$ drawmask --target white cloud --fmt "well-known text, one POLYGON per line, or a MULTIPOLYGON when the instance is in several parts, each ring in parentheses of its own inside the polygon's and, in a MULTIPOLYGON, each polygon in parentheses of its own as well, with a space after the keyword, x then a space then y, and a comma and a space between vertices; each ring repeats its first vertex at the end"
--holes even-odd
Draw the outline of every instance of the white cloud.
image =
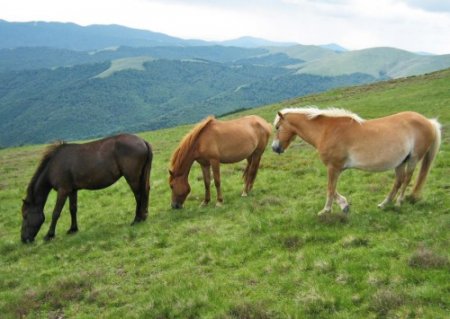
POLYGON ((392 46, 414 51, 428 51, 438 53, 450 53, 450 42, 447 37, 450 26, 450 5, 446 6, 449 1, 427 0, 270 0, 250 0, 246 1, 234 0, 129 0, 125 2, 121 0, 38 0, 0 1, 0 19, 12 21, 30 21, 34 20, 75 22, 83 25, 92 24, 120 24, 131 27, 151 30, 185 38, 197 38, 209 40, 223 40, 247 35, 265 38, 272 40, 296 42, 306 44, 321 44, 335 42, 351 49, 357 49, 378 46, 392 46))

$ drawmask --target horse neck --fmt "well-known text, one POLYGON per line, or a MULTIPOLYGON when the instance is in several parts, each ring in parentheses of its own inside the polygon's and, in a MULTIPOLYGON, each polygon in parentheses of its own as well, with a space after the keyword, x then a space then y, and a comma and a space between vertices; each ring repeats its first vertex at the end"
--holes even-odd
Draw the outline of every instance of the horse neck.
POLYGON ((184 154, 183 153, 183 158, 179 161, 177 166, 173 168, 173 172, 175 176, 183 176, 187 178, 189 175, 192 166, 195 160, 195 151, 194 149, 190 149, 189 151, 184 154))
POLYGON ((27 191, 27 196, 26 200, 34 204, 39 206, 44 207, 51 189, 51 186, 48 180, 47 175, 48 171, 46 167, 43 169, 38 169, 38 170, 29 185, 27 191))
POLYGON ((288 122, 295 128, 296 134, 300 137, 305 141, 315 147, 316 147, 322 135, 324 127, 324 122, 320 119, 308 119, 306 115, 302 114, 291 114, 292 119, 288 122))

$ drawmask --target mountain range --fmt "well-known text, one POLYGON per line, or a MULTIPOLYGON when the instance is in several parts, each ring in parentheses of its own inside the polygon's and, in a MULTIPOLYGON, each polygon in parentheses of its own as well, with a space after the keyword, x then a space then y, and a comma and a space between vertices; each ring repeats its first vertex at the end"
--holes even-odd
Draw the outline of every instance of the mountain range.
POLYGON ((0 20, 0 147, 47 142, 58 139, 81 139, 124 131, 149 130, 197 121, 209 114, 218 115, 343 86, 354 85, 426 73, 450 67, 450 55, 423 55, 393 48, 374 48, 350 51, 336 44, 319 46, 290 43, 278 43, 250 37, 221 42, 210 42, 199 40, 185 40, 159 33, 113 25, 95 25, 83 27, 72 23, 58 23, 40 22, 18 23, 0 20))

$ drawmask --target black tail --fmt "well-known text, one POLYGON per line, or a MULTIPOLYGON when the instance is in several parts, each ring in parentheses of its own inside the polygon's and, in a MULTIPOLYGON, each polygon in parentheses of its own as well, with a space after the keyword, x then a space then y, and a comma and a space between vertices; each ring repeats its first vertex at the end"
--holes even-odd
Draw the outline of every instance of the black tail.
POLYGON ((140 186, 141 192, 140 203, 141 211, 145 212, 143 217, 146 218, 148 214, 149 195, 150 189, 150 177, 153 155, 151 146, 148 142, 144 141, 146 145, 147 149, 147 156, 146 161, 142 169, 140 180, 140 186))

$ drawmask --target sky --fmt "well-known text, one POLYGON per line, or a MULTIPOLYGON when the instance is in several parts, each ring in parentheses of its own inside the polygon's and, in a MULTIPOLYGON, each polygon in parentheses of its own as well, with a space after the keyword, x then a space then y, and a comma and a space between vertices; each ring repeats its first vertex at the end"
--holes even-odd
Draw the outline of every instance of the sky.
POLYGON ((129 27, 159 32, 186 39, 199 39, 215 41, 228 40, 244 36, 251 36, 274 41, 319 45, 323 44, 336 43, 348 49, 354 50, 372 47, 389 46, 416 52, 428 52, 438 54, 450 54, 450 0, 245 0, 88 0, 1 0, 0 5, 0 19, 12 22, 38 21, 71 22, 82 25, 99 24, 117 24, 129 27))

